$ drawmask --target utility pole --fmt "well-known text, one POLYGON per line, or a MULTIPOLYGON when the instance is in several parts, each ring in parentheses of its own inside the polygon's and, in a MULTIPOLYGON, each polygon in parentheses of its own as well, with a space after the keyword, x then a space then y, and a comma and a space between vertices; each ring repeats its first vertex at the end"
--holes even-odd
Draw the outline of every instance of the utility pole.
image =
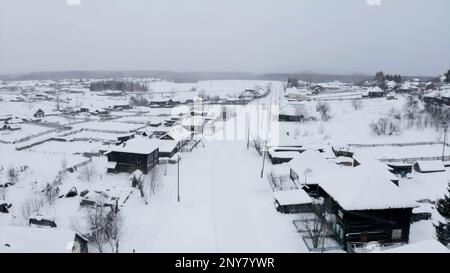
POLYGON ((442 157, 442 161, 444 161, 445 152, 446 138, 446 134, 448 129, 448 125, 447 122, 444 121, 442 124, 444 129, 444 137, 443 142, 442 157))
POLYGON ((180 173, 179 169, 180 159, 180 155, 178 155, 177 166, 177 202, 180 202, 180 173))
POLYGON ((266 152, 267 148, 267 145, 264 151, 263 158, 261 173, 261 178, 263 178, 264 169, 265 163, 265 159, 267 151, 266 152))

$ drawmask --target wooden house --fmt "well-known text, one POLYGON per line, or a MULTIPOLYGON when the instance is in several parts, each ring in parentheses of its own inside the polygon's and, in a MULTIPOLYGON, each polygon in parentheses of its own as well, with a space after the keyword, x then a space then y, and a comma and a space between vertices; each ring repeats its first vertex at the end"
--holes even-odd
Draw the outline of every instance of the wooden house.
POLYGON ((280 109, 279 116, 279 121, 292 122, 298 122, 304 119, 304 113, 306 112, 304 104, 297 104, 295 105, 288 105, 280 109))
POLYGON ((376 86, 375 87, 369 88, 368 91, 368 96, 371 98, 383 97, 385 93, 380 87, 376 86))
POLYGON ((328 176, 321 180, 319 186, 324 199, 324 205, 329 225, 335 234, 335 238, 348 249, 349 247, 363 245, 369 242, 376 241, 382 244, 402 242, 408 242, 413 208, 417 206, 404 192, 377 170, 363 164, 361 166, 350 168, 342 168, 337 171, 330 172, 328 176))
POLYGON ((45 113, 44 112, 42 109, 38 109, 34 114, 33 117, 38 118, 43 118, 45 113))
POLYGON ((136 137, 119 145, 111 147, 105 154, 108 158, 107 169, 108 172, 132 172, 138 169, 147 174, 154 166, 158 164, 159 152, 157 141, 142 137, 136 137))
POLYGON ((324 158, 321 154, 311 151, 306 151, 289 161, 291 179, 297 181, 297 185, 301 185, 310 196, 323 198, 323 202, 326 213, 326 219, 337 240, 346 248, 350 245, 364 244, 374 240, 381 243, 402 242, 407 242, 409 238, 409 231, 412 214, 412 209, 417 205, 392 181, 393 175, 381 162, 368 160, 360 160, 360 165, 356 167, 340 167, 324 158))

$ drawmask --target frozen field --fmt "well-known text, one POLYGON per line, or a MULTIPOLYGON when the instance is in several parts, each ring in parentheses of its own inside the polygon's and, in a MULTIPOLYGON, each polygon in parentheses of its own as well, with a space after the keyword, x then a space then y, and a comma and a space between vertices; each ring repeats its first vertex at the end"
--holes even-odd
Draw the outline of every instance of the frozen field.
POLYGON ((85 153, 83 152, 92 153, 97 153, 101 145, 97 142, 79 141, 68 142, 56 141, 49 141, 42 144, 33 147, 29 149, 29 151, 41 153, 46 154, 64 154, 85 153))
POLYGON ((29 136, 38 134, 53 130, 52 129, 52 128, 36 125, 22 123, 17 125, 20 127, 20 130, 11 131, 7 130, 4 130, 0 131, 0 140, 8 142, 12 142, 29 136))

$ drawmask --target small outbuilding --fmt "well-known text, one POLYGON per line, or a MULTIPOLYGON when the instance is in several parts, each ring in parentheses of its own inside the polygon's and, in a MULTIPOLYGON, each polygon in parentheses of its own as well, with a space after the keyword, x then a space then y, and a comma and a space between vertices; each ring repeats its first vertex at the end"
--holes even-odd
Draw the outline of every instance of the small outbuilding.
POLYGON ((311 211, 311 207, 313 202, 312 198, 302 189, 294 189, 290 190, 275 191, 273 194, 275 205, 276 210, 282 213, 295 213, 306 212, 311 211))
POLYGON ((38 109, 34 114, 33 117, 38 118, 43 118, 45 114, 43 110, 42 109, 38 109))
POLYGON ((443 162, 439 160, 434 160, 432 161, 418 161, 414 163, 413 168, 416 172, 425 173, 443 172, 445 171, 445 167, 443 162))

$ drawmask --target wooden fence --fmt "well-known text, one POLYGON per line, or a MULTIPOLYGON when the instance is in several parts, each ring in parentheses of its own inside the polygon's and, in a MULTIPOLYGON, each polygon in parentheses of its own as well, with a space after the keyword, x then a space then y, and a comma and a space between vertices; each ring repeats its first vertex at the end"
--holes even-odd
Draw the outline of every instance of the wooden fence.
POLYGON ((434 157, 417 157, 399 158, 384 158, 378 159, 382 162, 397 162, 410 163, 414 163, 417 161, 428 161, 437 160, 450 161, 450 156, 443 156, 445 157, 440 156, 436 156, 434 157))
MULTIPOLYGON (((431 145, 441 145, 444 143, 442 142, 410 142, 408 143, 390 143, 370 144, 349 144, 347 145, 351 147, 364 148, 374 147, 393 146, 399 147, 410 146, 431 145)), ((450 142, 449 144, 448 142, 444 144, 448 147, 450 147, 450 142)))

